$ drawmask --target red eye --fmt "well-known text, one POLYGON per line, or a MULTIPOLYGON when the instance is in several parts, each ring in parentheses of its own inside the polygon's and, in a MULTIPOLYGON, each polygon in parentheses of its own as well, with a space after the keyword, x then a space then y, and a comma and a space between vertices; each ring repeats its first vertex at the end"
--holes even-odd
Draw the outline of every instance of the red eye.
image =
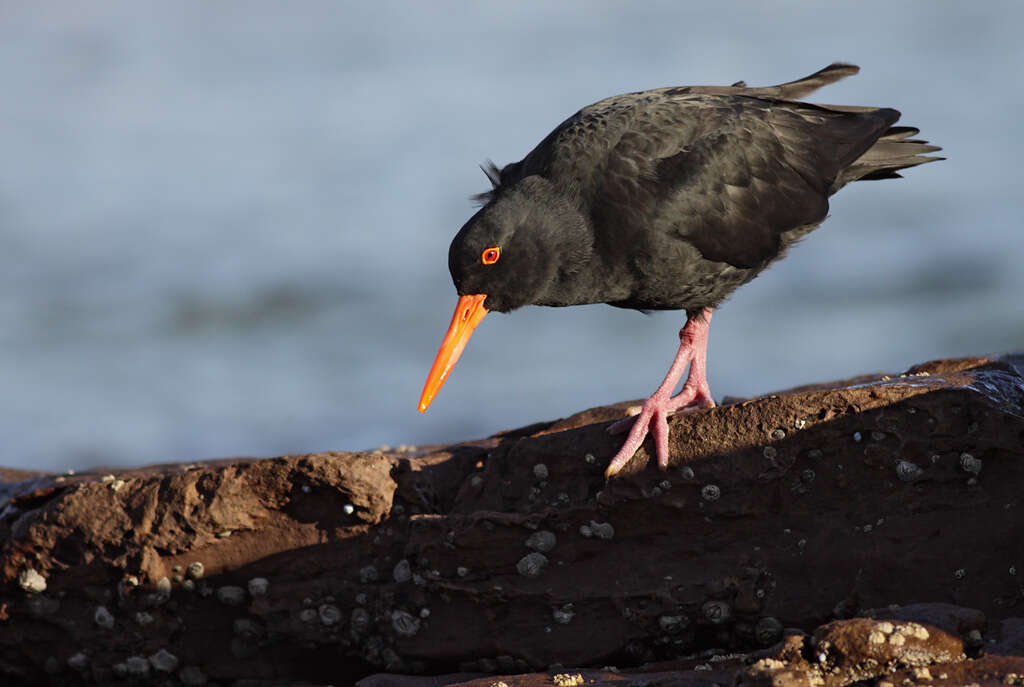
POLYGON ((501 247, 493 247, 491 248, 485 249, 481 255, 481 260, 484 265, 491 265, 499 261, 501 253, 501 247))

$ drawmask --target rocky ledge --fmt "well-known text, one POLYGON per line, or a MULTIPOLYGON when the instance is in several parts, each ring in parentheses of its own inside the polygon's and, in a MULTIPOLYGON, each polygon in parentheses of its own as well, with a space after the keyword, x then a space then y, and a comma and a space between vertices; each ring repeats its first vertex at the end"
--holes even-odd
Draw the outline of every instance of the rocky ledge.
POLYGON ((1024 355, 935 361, 896 375, 876 375, 741 400, 671 419, 673 467, 660 473, 641 450, 623 477, 605 483, 602 473, 618 442, 605 429, 629 404, 594 409, 566 418, 451 446, 220 461, 64 476, 0 471, 0 684, 317 685, 669 685, 1024 684, 1024 355))

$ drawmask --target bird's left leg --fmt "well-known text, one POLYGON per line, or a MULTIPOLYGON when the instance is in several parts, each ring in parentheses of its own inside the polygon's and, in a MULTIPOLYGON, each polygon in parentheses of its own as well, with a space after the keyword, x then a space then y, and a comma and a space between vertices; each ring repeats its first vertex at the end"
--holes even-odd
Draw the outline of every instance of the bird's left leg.
POLYGON ((706 377, 706 356, 709 326, 712 314, 712 309, 705 309, 687 318, 686 325, 679 331, 680 344, 676 355, 661 385, 643 405, 638 416, 622 420, 609 427, 609 432, 616 433, 631 429, 624 444, 612 460, 605 473, 606 478, 613 476, 627 463, 642 444, 649 431, 653 432, 658 463, 661 469, 667 469, 669 460, 667 419, 670 414, 681 409, 711 407, 715 405, 710 393, 706 377), (679 394, 671 395, 689 364, 689 374, 679 394))

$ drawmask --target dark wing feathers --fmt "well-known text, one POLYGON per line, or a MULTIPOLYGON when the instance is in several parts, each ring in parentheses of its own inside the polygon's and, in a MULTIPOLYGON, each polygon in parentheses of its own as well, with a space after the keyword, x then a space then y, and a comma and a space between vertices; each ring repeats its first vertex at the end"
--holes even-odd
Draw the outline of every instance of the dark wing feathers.
POLYGON ((759 112, 735 107, 727 121, 719 123, 723 128, 701 137, 675 158, 673 165, 664 167, 659 182, 667 197, 655 223, 665 231, 692 244, 706 259, 745 268, 762 267, 781 251, 780 237, 785 230, 822 220, 828 208, 824 194, 808 183, 813 175, 805 172, 816 163, 800 149, 789 150, 784 139, 765 124, 759 112), (687 167, 686 175, 673 179, 668 172, 687 167))
POLYGON ((577 151, 586 145, 572 125, 550 153, 547 172, 552 180, 572 178, 581 190, 581 201, 591 215, 597 233, 623 232, 633 241, 643 241, 653 233, 685 240, 698 249, 704 258, 742 268, 761 268, 780 254, 784 232, 820 222, 827 214, 829 190, 841 170, 862 155, 898 116, 894 110, 879 110, 869 113, 840 113, 809 105, 746 97, 688 94, 672 95, 636 105, 631 112, 607 120, 601 138, 612 142, 597 166, 579 159, 577 151))
MULTIPOLYGON (((473 197, 479 201, 486 202, 494 197, 501 187, 510 185, 530 174, 543 174, 547 172, 553 147, 557 141, 564 146, 571 143, 572 136, 565 135, 569 129, 584 129, 593 134, 600 130, 607 119, 616 113, 634 107, 638 102, 653 101, 670 94, 742 95, 790 100, 803 97, 822 87, 859 71, 859 67, 841 63, 834 63, 819 71, 795 81, 768 87, 750 88, 741 80, 728 87, 716 86, 695 86, 662 88, 610 97, 584 108, 567 119, 557 127, 525 158, 519 162, 509 164, 499 170, 492 162, 485 163, 484 172, 492 183, 492 189, 473 197), (499 180, 499 185, 493 186, 495 179, 499 180)), ((876 108, 849 107, 851 111, 871 111, 876 108)), ((835 110, 844 110, 842 106, 829 107, 835 110)), ((585 143, 594 144, 592 136, 585 143)))

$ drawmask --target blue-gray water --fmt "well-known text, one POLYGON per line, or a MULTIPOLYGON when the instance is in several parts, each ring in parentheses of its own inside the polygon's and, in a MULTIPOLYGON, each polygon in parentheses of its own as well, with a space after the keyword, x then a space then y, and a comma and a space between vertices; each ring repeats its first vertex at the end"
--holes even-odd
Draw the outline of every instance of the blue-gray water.
POLYGON ((618 92, 692 83, 774 83, 802 76, 837 59, 861 64, 862 73, 822 92, 820 102, 894 106, 950 159, 906 172, 906 180, 854 184, 833 199, 831 219, 784 260, 738 293, 714 316, 709 362, 713 394, 746 395, 874 370, 896 370, 929 358, 1020 348, 1024 341, 1021 135, 1024 3, 862 2, 838 8, 818 2, 286 3, 125 1, 3 3, 0 21, 0 465, 49 469, 436 442, 466 438, 652 392, 674 354, 682 313, 643 315, 602 306, 527 310, 486 318, 428 415, 416 413, 416 400, 455 302, 446 262, 448 241, 474 209, 467 197, 488 185, 476 165, 484 159, 516 161, 566 116, 585 104, 618 92))

